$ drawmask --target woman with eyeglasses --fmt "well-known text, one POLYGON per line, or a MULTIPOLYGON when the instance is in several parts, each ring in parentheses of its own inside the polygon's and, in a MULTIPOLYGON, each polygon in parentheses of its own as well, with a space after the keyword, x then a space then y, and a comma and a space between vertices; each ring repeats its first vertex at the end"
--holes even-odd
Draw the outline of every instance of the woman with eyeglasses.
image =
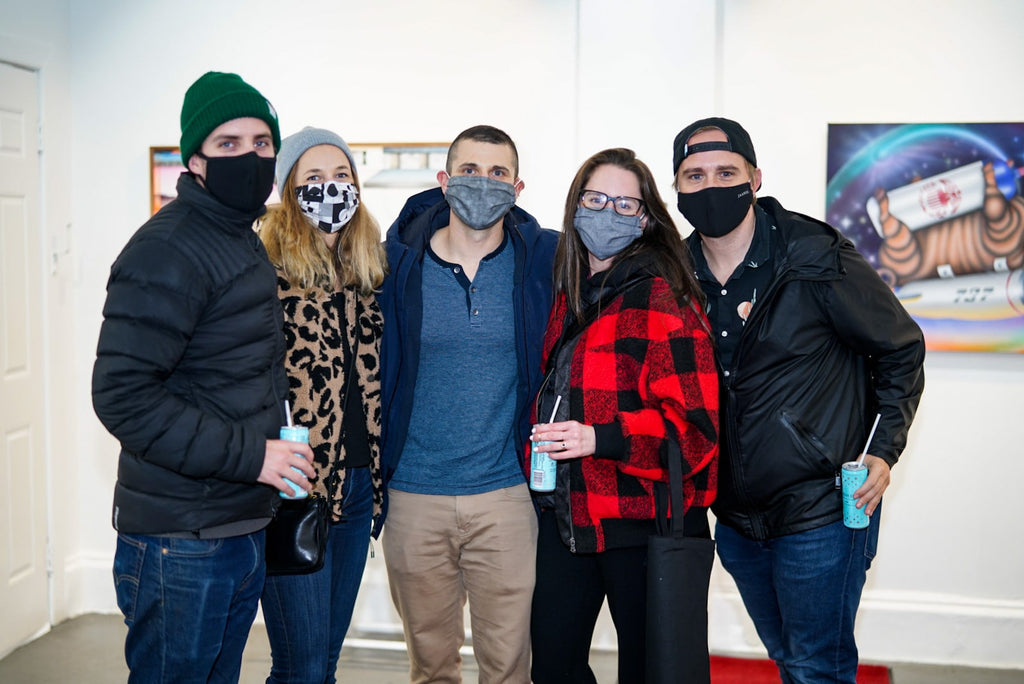
POLYGON ((273 659, 268 683, 334 683, 342 643, 349 626, 368 553, 372 519, 380 515, 383 498, 380 452, 380 386, 379 357, 383 318, 374 293, 382 284, 387 269, 377 223, 361 200, 356 164, 346 141, 330 130, 307 127, 283 140, 277 157, 276 180, 282 203, 270 208, 259 232, 277 272, 287 348, 285 359, 292 416, 296 425, 307 426, 317 475, 313 483, 314 494, 328 499, 331 519, 323 568, 310 574, 268 576, 261 600, 273 659))
POLYGON ((568 192, 561 235, 555 258, 555 303, 548 322, 543 359, 545 379, 535 405, 532 447, 557 461, 554 491, 535 494, 541 509, 536 582, 531 623, 533 657, 532 674, 534 683, 597 682, 587 662, 596 621, 605 597, 616 629, 618 646, 618 681, 622 684, 645 681, 646 558, 648 537, 656 533, 656 483, 666 483, 670 440, 678 443, 684 477, 685 531, 688 536, 710 537, 706 512, 716 493, 718 442, 718 379, 701 292, 687 251, 659 195, 650 169, 631 150, 619 148, 601 151, 582 164, 568 192))

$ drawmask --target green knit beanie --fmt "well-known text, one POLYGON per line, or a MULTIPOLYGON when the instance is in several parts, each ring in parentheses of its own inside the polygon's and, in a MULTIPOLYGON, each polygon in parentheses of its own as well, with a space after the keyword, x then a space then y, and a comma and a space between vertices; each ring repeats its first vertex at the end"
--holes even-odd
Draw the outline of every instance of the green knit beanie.
POLYGON ((276 153, 280 149, 281 141, 277 113, 268 100, 236 74, 210 71, 203 75, 191 85, 185 95, 181 113, 181 133, 180 146, 182 162, 187 166, 189 160, 212 131, 225 122, 238 118, 253 117, 265 121, 270 128, 276 153))

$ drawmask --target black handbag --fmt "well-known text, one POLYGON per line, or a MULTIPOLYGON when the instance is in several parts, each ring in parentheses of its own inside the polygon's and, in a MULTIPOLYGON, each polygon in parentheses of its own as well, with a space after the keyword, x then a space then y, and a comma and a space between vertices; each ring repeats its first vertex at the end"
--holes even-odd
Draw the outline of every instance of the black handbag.
POLYGON ((646 627, 646 683, 651 684, 710 684, 710 666, 707 635, 708 621, 707 607, 710 576, 714 559, 715 542, 709 538, 684 536, 681 453, 675 435, 670 435, 668 442, 669 498, 672 512, 667 530, 663 529, 664 515, 658 514, 659 534, 650 536, 648 545, 646 627))
POLYGON ((266 575, 305 574, 317 571, 323 566, 330 520, 328 502, 321 496, 311 495, 302 499, 287 499, 282 501, 275 516, 266 529, 266 575))

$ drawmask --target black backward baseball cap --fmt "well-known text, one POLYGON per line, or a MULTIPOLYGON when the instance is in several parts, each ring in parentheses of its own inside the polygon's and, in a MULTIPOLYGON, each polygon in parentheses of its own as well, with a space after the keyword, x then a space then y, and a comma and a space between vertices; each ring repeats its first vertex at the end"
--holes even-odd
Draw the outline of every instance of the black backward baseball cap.
POLYGON ((673 147, 673 176, 677 173, 679 167, 684 159, 692 154, 705 151, 722 150, 738 153, 756 168, 757 164, 753 145, 748 133, 739 123, 729 119, 718 117, 711 117, 695 121, 686 127, 675 137, 673 147), (687 141, 699 130, 705 128, 717 128, 727 136, 728 142, 719 141, 703 142, 688 146, 687 141))

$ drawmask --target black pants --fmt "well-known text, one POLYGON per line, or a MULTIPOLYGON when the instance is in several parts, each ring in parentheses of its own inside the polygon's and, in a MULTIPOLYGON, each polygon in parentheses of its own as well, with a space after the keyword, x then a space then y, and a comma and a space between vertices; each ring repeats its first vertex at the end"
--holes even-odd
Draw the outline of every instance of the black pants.
POLYGON ((610 550, 596 554, 572 554, 559 537, 555 515, 552 511, 544 511, 540 519, 537 558, 537 574, 531 618, 532 676, 534 684, 597 683, 588 663, 590 647, 596 622, 605 597, 616 629, 618 646, 618 684, 644 683, 645 676, 646 546, 610 550))

